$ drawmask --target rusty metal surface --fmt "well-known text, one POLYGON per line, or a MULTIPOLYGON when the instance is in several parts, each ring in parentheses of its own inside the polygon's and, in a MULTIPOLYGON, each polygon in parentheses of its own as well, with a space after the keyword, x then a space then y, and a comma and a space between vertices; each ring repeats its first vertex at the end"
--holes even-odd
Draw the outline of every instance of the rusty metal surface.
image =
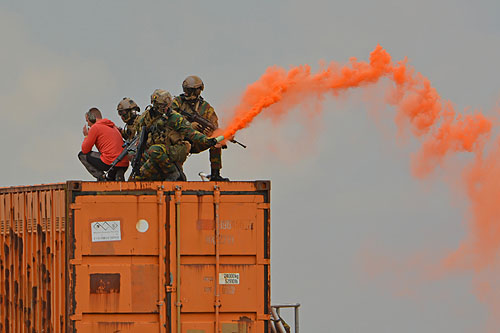
POLYGON ((64 304, 65 296, 65 188, 64 184, 32 186, 28 187, 0 188, 0 332, 65 332, 64 304))
MULTIPOLYGON (((181 208, 182 230, 179 237, 173 238, 174 227, 171 232, 170 261, 176 260, 176 250, 180 247, 180 281, 173 281, 173 295, 180 295, 180 318, 171 318, 174 322, 180 319, 183 332, 266 332, 270 331, 269 320, 270 278, 269 241, 270 237, 269 218, 269 194, 270 184, 264 182, 258 185, 263 189, 257 189, 256 183, 218 184, 215 188, 213 183, 197 192, 188 187, 194 184, 182 185, 181 208), (227 284, 221 284, 221 275, 228 277, 227 284), (253 190, 246 187, 252 185, 253 190)), ((176 215, 174 194, 170 194, 170 220, 175 219, 176 215)), ((172 270, 177 267, 172 265, 172 270)))
POLYGON ((217 326, 223 332, 268 332, 270 328, 270 237, 269 214, 270 181, 221 183, 207 182, 89 182, 71 181, 63 184, 0 188, 0 332, 175 332, 178 326, 185 332, 214 332, 217 326), (179 214, 180 234, 176 236, 176 220, 179 214), (221 276, 228 280, 221 285, 221 276))
POLYGON ((90 274, 90 294, 103 294, 120 293, 120 274, 90 274))

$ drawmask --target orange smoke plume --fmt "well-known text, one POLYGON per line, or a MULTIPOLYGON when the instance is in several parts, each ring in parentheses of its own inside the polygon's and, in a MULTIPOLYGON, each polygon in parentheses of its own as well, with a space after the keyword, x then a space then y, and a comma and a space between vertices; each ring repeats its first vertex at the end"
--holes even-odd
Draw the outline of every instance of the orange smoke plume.
POLYGON ((461 267, 476 272, 480 272, 500 264, 500 202, 500 141, 490 151, 486 151, 491 135, 494 120, 478 112, 466 115, 457 114, 451 102, 443 101, 428 79, 408 65, 406 59, 395 63, 389 54, 380 45, 370 54, 369 63, 352 58, 348 64, 342 65, 333 62, 328 65, 323 65, 318 72, 312 74, 310 66, 305 65, 291 68, 287 70, 276 66, 268 68, 259 80, 247 87, 234 111, 232 118, 224 131, 224 137, 231 137, 238 131, 250 125, 254 119, 262 113, 278 119, 295 107, 305 105, 312 101, 321 101, 328 95, 334 97, 351 89, 364 87, 375 84, 382 80, 389 82, 386 94, 386 104, 396 109, 395 121, 400 130, 410 129, 413 134, 421 143, 421 148, 413 157, 412 170, 414 175, 419 178, 426 177, 442 164, 445 159, 459 153, 468 152, 473 154, 473 160, 463 171, 464 191, 471 202, 471 212, 470 235, 456 252, 448 257, 444 262, 446 267, 451 268, 461 267))
POLYGON ((311 73, 311 68, 306 65, 292 68, 287 71, 278 67, 270 67, 259 80, 249 86, 244 93, 239 104, 235 107, 234 114, 224 132, 224 137, 231 137, 238 131, 248 126, 260 114, 265 110, 272 112, 284 112, 313 98, 323 99, 326 94, 335 96, 344 91, 377 83, 384 78, 392 80, 394 85, 388 93, 387 104, 395 106, 397 110, 396 122, 402 127, 407 123, 411 125, 413 133, 418 137, 428 133, 441 120, 446 122, 434 135, 431 141, 425 143, 423 149, 418 158, 416 173, 422 176, 431 171, 449 152, 466 151, 471 152, 481 147, 481 139, 491 131, 491 121, 481 114, 470 115, 466 117, 457 116, 451 104, 443 105, 440 97, 428 79, 417 73, 403 61, 394 64, 389 54, 381 46, 377 46, 370 56, 369 63, 351 58, 349 65, 342 66, 333 63, 315 73, 311 73), (289 108, 269 108, 285 101, 289 108))

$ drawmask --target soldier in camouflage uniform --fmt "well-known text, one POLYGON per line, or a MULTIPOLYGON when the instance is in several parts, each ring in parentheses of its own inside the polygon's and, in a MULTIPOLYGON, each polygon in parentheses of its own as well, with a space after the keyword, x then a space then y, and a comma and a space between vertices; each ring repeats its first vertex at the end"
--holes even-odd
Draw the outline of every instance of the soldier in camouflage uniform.
POLYGON ((137 180, 167 180, 171 181, 180 180, 186 180, 182 167, 191 149, 191 143, 196 144, 202 151, 217 144, 217 140, 209 137, 193 129, 190 123, 185 120, 181 115, 171 109, 172 99, 171 94, 164 90, 156 89, 151 97, 151 104, 140 117, 137 123, 137 132, 141 130, 143 126, 146 126, 148 133, 146 151, 143 157, 144 162, 141 167, 139 174, 134 178, 137 180))
MULTIPOLYGON (((201 92, 204 88, 203 81, 197 76, 189 76, 183 81, 182 86, 184 93, 174 98, 172 105, 172 109, 178 112, 197 113, 214 125, 215 128, 218 128, 218 118, 213 107, 200 96, 201 92)), ((220 147, 210 147, 209 154, 211 169, 210 180, 215 181, 228 181, 229 179, 221 176, 220 172, 222 165, 221 155, 222 151, 220 147)), ((198 153, 204 150, 202 146, 198 146, 197 144, 193 144, 190 153, 198 153)), ((192 122, 192 127, 197 130, 201 130, 200 124, 192 122)), ((212 131, 206 129, 203 134, 212 135, 212 131)))
POLYGON ((129 141, 133 139, 135 135, 136 131, 136 121, 138 121, 140 109, 138 105, 130 98, 124 97, 119 103, 117 107, 117 111, 122 120, 125 124, 124 129, 120 128, 120 131, 124 140, 129 141))

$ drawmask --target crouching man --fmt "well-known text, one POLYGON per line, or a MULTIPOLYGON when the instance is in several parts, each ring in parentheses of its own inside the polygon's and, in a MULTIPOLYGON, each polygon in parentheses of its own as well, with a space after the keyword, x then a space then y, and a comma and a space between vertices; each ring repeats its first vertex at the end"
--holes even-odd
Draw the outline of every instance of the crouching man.
POLYGON ((87 123, 83 128, 83 134, 85 137, 82 144, 81 150, 78 155, 79 159, 92 176, 94 176, 98 181, 113 180, 121 181, 125 180, 124 175, 129 163, 126 157, 122 160, 108 173, 106 173, 110 168, 110 166, 122 151, 123 140, 120 132, 113 122, 107 119, 103 119, 100 111, 96 108, 91 108, 85 115, 85 119, 87 123), (94 144, 99 152, 92 151, 94 144))

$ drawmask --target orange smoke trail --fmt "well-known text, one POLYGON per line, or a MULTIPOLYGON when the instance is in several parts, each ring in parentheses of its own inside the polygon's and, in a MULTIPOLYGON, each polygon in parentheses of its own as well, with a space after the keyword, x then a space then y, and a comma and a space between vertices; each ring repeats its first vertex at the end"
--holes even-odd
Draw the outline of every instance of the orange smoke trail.
POLYGON ((443 103, 437 91, 431 86, 430 81, 407 65, 406 60, 394 64, 390 56, 380 45, 371 53, 369 64, 352 58, 349 65, 341 66, 334 63, 314 74, 308 65, 291 68, 287 71, 278 67, 269 67, 260 79, 248 87, 244 93, 231 121, 224 131, 224 137, 231 137, 238 131, 248 126, 263 110, 280 103, 286 103, 288 107, 269 109, 270 113, 285 112, 311 98, 322 99, 325 94, 337 95, 343 91, 376 83, 384 77, 393 81, 394 85, 388 93, 387 104, 395 106, 397 110, 396 123, 403 129, 408 122, 415 136, 420 137, 434 130, 414 160, 414 175, 421 177, 428 175, 449 153, 460 152, 472 152, 479 153, 492 126, 491 121, 479 113, 465 116, 457 115, 451 103, 443 103))
POLYGON ((449 268, 458 266, 478 272, 500 263, 498 256, 500 248, 500 205, 498 201, 500 197, 500 141, 494 149, 486 153, 486 147, 491 135, 493 120, 478 112, 467 115, 457 114, 451 102, 443 101, 429 80, 409 66, 406 60, 395 63, 391 60, 391 55, 378 45, 370 55, 369 62, 358 61, 354 58, 345 66, 334 63, 324 66, 316 73, 312 73, 310 67, 306 65, 292 68, 288 70, 275 66, 270 68, 254 83, 248 86, 235 110, 234 114, 224 132, 225 137, 231 137, 238 131, 248 126, 261 113, 267 114, 279 119, 289 110, 313 100, 321 100, 328 95, 336 96, 348 90, 374 84, 384 79, 392 83, 386 92, 386 103, 396 109, 395 121, 401 131, 409 127, 414 136, 420 140, 421 148, 413 157, 412 170, 414 175, 419 178, 426 177, 442 164, 444 159, 457 153, 466 152, 473 153, 474 159, 463 171, 464 190, 471 202, 472 221, 470 235, 456 252, 445 260, 445 266, 449 268), (282 104, 288 107, 271 107, 282 104))

